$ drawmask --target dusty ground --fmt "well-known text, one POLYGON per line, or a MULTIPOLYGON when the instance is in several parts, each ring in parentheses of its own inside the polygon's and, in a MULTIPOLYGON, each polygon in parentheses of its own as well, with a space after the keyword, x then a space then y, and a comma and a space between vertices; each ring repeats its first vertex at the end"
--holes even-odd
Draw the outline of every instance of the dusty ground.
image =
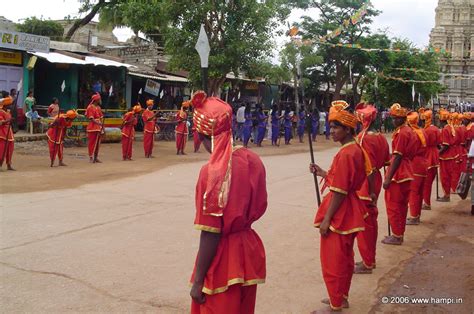
MULTIPOLYGON (((106 144, 103 150, 103 164, 89 164, 85 158, 86 148, 66 149, 68 168, 49 168, 47 153, 32 147, 19 148, 14 162, 19 171, 1 173, 0 303, 4 312, 139 312, 186 313, 189 307, 189 289, 187 284, 197 250, 199 233, 192 229, 194 210, 194 185, 200 167, 209 156, 205 153, 176 157, 172 143, 157 143, 156 159, 148 160, 142 157, 141 143, 136 143, 136 161, 121 162, 119 144, 106 144)), ((472 313, 472 292, 474 288, 472 255, 474 218, 469 215, 468 203, 454 196, 451 204, 435 203, 434 210, 422 212, 422 225, 408 228, 405 244, 400 247, 378 245, 377 268, 373 274, 354 276, 350 297, 351 313, 382 312, 427 312, 472 313), (464 301, 461 305, 425 306, 381 305, 382 296, 404 296, 455 297, 464 301)), ((257 313, 306 313, 322 307, 319 300, 326 296, 319 263, 319 235, 312 225, 315 209, 314 185, 307 171, 308 157, 306 145, 294 144, 289 147, 271 148, 252 148, 261 155, 267 169, 268 211, 254 227, 264 240, 267 256, 267 282, 258 288, 257 313)), ((317 146, 316 160, 324 167, 328 167, 337 149, 336 145, 322 140, 317 146)), ((380 199, 379 237, 385 236, 387 223, 384 204, 380 199)))

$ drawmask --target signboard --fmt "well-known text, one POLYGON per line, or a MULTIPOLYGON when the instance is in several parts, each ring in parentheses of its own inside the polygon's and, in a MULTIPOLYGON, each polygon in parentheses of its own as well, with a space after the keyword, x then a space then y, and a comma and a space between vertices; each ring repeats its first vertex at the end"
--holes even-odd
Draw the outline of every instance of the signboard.
POLYGON ((16 50, 28 51, 35 52, 41 52, 48 53, 50 46, 50 38, 48 37, 10 31, 0 30, 0 48, 6 48, 16 50))
POLYGON ((22 56, 21 52, 17 52, 1 51, 0 49, 0 64, 5 64, 22 65, 22 56))
POLYGON ((161 84, 152 80, 148 79, 147 79, 144 91, 155 96, 158 96, 160 89, 161 84))

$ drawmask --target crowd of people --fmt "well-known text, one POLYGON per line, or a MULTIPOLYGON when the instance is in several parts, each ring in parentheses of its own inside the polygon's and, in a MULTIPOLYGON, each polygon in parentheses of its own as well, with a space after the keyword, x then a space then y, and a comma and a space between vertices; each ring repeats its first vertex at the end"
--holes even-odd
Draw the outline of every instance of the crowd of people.
MULTIPOLYGON (((386 245, 404 245, 406 225, 420 225, 422 210, 432 210, 432 185, 439 171, 443 195, 436 199, 440 202, 449 202, 456 191, 462 172, 470 173, 474 150, 473 114, 452 112, 442 109, 437 113, 441 123, 439 127, 433 124, 434 112, 428 109, 410 111, 399 104, 393 104, 387 112, 394 126, 391 149, 385 135, 378 132, 375 122, 379 113, 373 105, 360 103, 352 113, 347 103, 341 100, 333 102, 327 116, 327 135, 342 145, 327 171, 316 164, 309 164, 310 172, 323 178, 321 192, 325 194, 317 209, 314 222, 321 236, 320 257, 322 272, 329 298, 322 300, 333 312, 349 307, 349 294, 353 274, 371 274, 376 267, 376 250, 379 231, 377 219, 379 197, 383 189, 389 225, 388 234, 380 242, 386 245), (353 250, 356 242, 362 260, 355 263, 353 250)), ((311 132, 319 126, 319 116, 300 111, 296 118, 290 107, 280 112, 275 105, 267 117, 259 105, 253 114, 249 105, 241 106, 234 113, 230 105, 216 97, 210 97, 198 90, 189 101, 184 102, 176 115, 176 147, 178 156, 183 154, 189 129, 188 116, 191 106, 195 151, 202 144, 211 155, 209 161, 201 170, 196 188, 196 203, 195 226, 201 233, 199 248, 191 281, 192 313, 254 313, 257 285, 264 282, 266 274, 264 245, 258 235, 250 226, 266 212, 267 198, 264 166, 258 155, 246 148, 252 133, 256 145, 261 146, 268 124, 272 145, 278 145, 281 133, 286 144, 290 144, 293 123, 296 123, 296 133, 301 141, 305 130, 307 119, 311 119, 311 132), (243 147, 234 147, 234 137, 243 141, 243 147)), ((144 121, 144 150, 146 158, 153 158, 153 136, 158 130, 156 122, 158 114, 152 111, 154 104, 150 98, 144 111, 140 105, 133 106, 123 117, 122 130, 122 148, 123 160, 131 160, 135 126, 140 115, 144 121)), ((100 163, 98 156, 104 125, 100 94, 94 94, 86 111, 88 139, 88 150, 91 163, 100 163)), ((56 156, 63 167, 63 144, 66 131, 78 114, 71 109, 64 114, 57 113, 47 132, 52 167, 56 156)), ((12 171, 13 135, 11 128, 11 116, 7 109, 13 99, 4 92, 0 101, 0 151, 8 169, 12 171)), ((470 211, 474 216, 474 205, 470 211)))

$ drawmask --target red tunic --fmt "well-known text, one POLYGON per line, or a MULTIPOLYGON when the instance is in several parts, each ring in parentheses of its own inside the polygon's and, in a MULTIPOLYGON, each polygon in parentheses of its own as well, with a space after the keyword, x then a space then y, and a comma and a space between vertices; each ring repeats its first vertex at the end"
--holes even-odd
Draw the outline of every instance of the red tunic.
POLYGON ((413 134, 415 135, 415 139, 417 143, 416 147, 417 146, 415 154, 412 160, 412 163, 413 175, 416 176, 426 177, 428 168, 426 160, 426 135, 424 131, 425 130, 421 130, 423 133, 425 141, 423 144, 420 138, 413 129, 413 134))
MULTIPOLYGON (((97 122, 102 124, 101 119, 103 116, 100 106, 95 106, 91 104, 87 107, 85 114, 85 116, 89 119, 93 119, 97 122)), ((87 132, 100 132, 102 127, 98 124, 94 123, 90 120, 89 123, 87 127, 87 132)))
POLYGON ((447 125, 442 129, 441 134, 441 140, 442 144, 448 146, 448 149, 443 152, 440 156, 439 160, 451 160, 456 158, 457 156, 456 145, 458 141, 457 135, 455 130, 453 126, 449 125, 447 125))
POLYGON ((392 142, 392 160, 394 159, 394 155, 397 154, 402 156, 402 159, 400 165, 392 178, 392 182, 400 183, 413 180, 413 170, 411 162, 415 155, 417 150, 418 142, 415 137, 416 136, 410 127, 406 125, 403 125, 394 132, 392 142))
POLYGON ((328 209, 332 198, 335 192, 341 193, 346 195, 341 205, 332 218, 330 224, 330 230, 340 234, 348 234, 364 230, 365 223, 363 217, 365 210, 365 205, 358 197, 356 192, 360 189, 366 177, 364 156, 361 148, 355 143, 348 143, 341 148, 335 157, 327 174, 325 185, 329 187, 329 192, 324 198, 318 210, 315 219, 314 224, 317 228, 321 224, 328 209))
POLYGON ((123 118, 123 122, 125 123, 122 129, 122 135, 126 137, 130 137, 133 139, 135 136, 135 127, 137 123, 137 119, 134 114, 133 112, 126 112, 123 118))
MULTIPOLYGON (((8 138, 8 141, 13 141, 14 139, 13 133, 12 129, 9 124, 3 124, 1 125, 0 126, 0 139, 5 140, 8 138)), ((11 114, 8 112, 2 109, 0 109, 0 121, 5 121, 11 119, 11 114)))
POLYGON ((156 118, 155 118, 150 121, 147 120, 151 118, 152 118, 154 114, 153 111, 147 109, 143 112, 142 117, 144 125, 144 132, 149 133, 156 133, 156 118))
POLYGON ((65 114, 60 116, 60 117, 55 120, 56 124, 54 127, 48 129, 47 134, 48 140, 56 144, 61 144, 63 141, 65 137, 66 133, 66 129, 72 126, 72 121, 67 122, 65 114))
MULTIPOLYGON (((196 229, 221 234, 221 238, 214 258, 205 278, 203 292, 207 294, 214 294, 226 291, 228 287, 235 284, 252 285, 264 282, 266 274, 265 253, 263 244, 256 232, 251 227, 253 222, 257 221, 266 211, 267 203, 266 180, 265 168, 258 155, 247 149, 241 148, 234 151, 232 155, 232 166, 231 183, 227 205, 222 216, 205 215, 203 211, 203 195, 206 190, 207 178, 207 165, 202 167, 196 187, 196 212, 194 224, 196 229)), ((190 281, 193 282, 195 269, 190 281)))
POLYGON ((183 134, 188 134, 187 117, 187 113, 183 111, 179 110, 176 116, 177 125, 175 129, 176 133, 183 134))
MULTIPOLYGON (((390 156, 389 145, 384 135, 380 133, 367 132, 363 137, 363 133, 359 133, 358 140, 361 145, 367 153, 371 162, 374 171, 379 172, 390 160, 390 156)), ((368 180, 365 180, 361 189, 357 193, 360 199, 368 201, 372 201, 370 197, 369 192, 368 180)), ((376 176, 375 187, 375 192, 377 196, 380 194, 382 181, 380 173, 376 176)))
POLYGON ((441 143, 441 132, 436 126, 432 125, 424 129, 425 133, 426 143, 427 147, 426 148, 426 153, 425 155, 428 169, 434 168, 439 166, 439 152, 438 147, 441 143))

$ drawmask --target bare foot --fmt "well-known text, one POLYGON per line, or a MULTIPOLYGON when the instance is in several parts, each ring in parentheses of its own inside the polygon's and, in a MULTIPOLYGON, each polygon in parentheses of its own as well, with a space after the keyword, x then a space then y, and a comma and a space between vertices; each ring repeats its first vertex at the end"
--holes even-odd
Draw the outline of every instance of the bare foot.
POLYGON ((423 210, 431 210, 431 206, 427 204, 423 204, 422 209, 423 210))
POLYGON ((11 165, 7 165, 7 170, 12 171, 16 171, 11 165))
POLYGON ((437 198, 437 201, 440 202, 450 202, 450 198, 449 196, 445 196, 441 198, 437 198))
POLYGON ((94 163, 103 163, 98 159, 96 158, 94 161, 94 163))
POLYGON ((372 274, 372 269, 365 266, 364 263, 360 262, 362 263, 358 263, 355 265, 353 273, 356 274, 372 274))
POLYGON ((420 223, 420 219, 419 217, 417 218, 407 218, 406 223, 406 225, 419 225, 420 223))
POLYGON ((66 164, 61 161, 59 162, 59 166, 67 166, 67 164, 66 164))
POLYGON ((404 239, 393 236, 386 236, 381 242, 381 243, 391 245, 401 245, 403 242, 403 240, 404 239))

